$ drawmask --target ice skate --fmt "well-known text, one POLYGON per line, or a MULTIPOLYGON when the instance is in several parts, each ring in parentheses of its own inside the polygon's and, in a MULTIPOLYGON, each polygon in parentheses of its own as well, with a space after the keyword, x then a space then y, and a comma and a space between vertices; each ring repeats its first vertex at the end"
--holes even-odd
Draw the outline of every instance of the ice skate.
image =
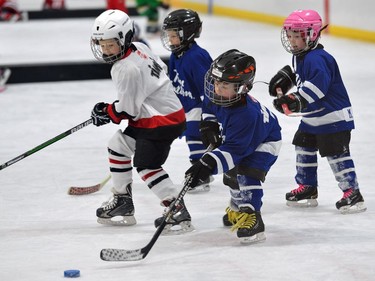
POLYGON ((250 244, 264 241, 266 238, 264 231, 265 229, 264 224, 262 220, 260 212, 255 211, 248 207, 240 207, 240 211, 238 212, 231 210, 227 213, 229 218, 233 225, 231 229, 232 231, 237 230, 237 236, 242 244, 250 244))
POLYGON ((97 222, 101 224, 114 225, 122 225, 127 226, 137 224, 134 215, 134 207, 132 199, 127 193, 126 195, 120 194, 115 194, 109 200, 103 203, 101 207, 97 209, 96 214, 98 218, 97 222))
POLYGON ((195 193, 208 192, 210 191, 210 186, 209 184, 214 181, 214 179, 211 175, 207 180, 203 182, 199 185, 195 187, 190 187, 187 192, 191 194, 195 193))
MULTIPOLYGON (((162 235, 175 235, 193 231, 194 229, 193 225, 191 223, 191 217, 184 203, 183 198, 177 208, 177 209, 170 218, 167 222, 167 223, 162 233, 162 235)), ((156 228, 160 225, 164 217, 160 217, 156 219, 154 223, 156 228)), ((174 204, 169 202, 165 204, 174 204)))
POLYGON ((336 208, 343 214, 349 214, 363 212, 367 210, 367 208, 364 203, 364 200, 359 190, 351 188, 346 191, 345 191, 343 196, 340 200, 336 202, 336 208))
POLYGON ((305 185, 300 184, 298 188, 295 189, 290 192, 286 193, 286 205, 292 207, 314 207, 318 206, 318 200, 317 202, 318 192, 317 187, 313 186, 305 185))

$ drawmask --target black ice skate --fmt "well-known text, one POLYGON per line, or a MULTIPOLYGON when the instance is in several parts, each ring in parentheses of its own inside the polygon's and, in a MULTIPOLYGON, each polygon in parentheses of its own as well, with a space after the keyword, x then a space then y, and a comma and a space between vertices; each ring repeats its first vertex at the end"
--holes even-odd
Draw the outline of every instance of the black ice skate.
POLYGON ((336 208, 343 214, 348 214, 362 212, 366 211, 367 208, 364 204, 364 200, 359 190, 351 188, 346 191, 345 191, 343 196, 340 200, 336 202, 336 208))
POLYGON ((233 231, 237 229, 237 236, 240 240, 240 242, 246 244, 250 244, 264 241, 266 238, 264 231, 265 231, 265 227, 261 217, 261 213, 253 210, 249 207, 240 207, 240 211, 238 212, 231 210, 231 213, 228 213, 228 217, 233 225, 231 229, 233 231))
POLYGON ((195 193, 206 192, 210 191, 210 186, 209 184, 214 181, 214 179, 211 175, 210 177, 199 185, 195 187, 190 187, 187 192, 190 193, 195 193))
POLYGON ((317 187, 313 186, 305 185, 300 184, 298 188, 295 189, 290 192, 286 193, 286 205, 292 207, 314 207, 318 206, 318 200, 317 202, 318 192, 317 187))
POLYGON ((122 194, 114 194, 112 198, 108 201, 104 202, 101 207, 97 209, 96 214, 98 218, 97 222, 102 224, 117 225, 128 225, 126 226, 137 224, 134 215, 134 207, 133 202, 131 196, 122 194))
MULTIPOLYGON (((164 235, 173 235, 180 234, 193 231, 194 229, 193 225, 191 223, 191 217, 184 203, 183 198, 176 210, 167 222, 167 223, 162 233, 164 235)), ((154 224, 156 228, 160 225, 164 217, 160 217, 155 220, 154 224)), ((173 204, 173 202, 164 202, 164 206, 165 205, 173 204)))

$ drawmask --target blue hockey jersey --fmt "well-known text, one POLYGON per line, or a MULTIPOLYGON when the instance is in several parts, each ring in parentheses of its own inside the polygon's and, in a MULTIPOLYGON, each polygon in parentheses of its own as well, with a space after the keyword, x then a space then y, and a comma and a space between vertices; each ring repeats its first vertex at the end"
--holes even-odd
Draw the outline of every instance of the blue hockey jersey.
POLYGON ((174 88, 176 94, 180 100, 184 108, 185 112, 189 112, 192 108, 201 108, 204 91, 204 78, 206 73, 210 67, 212 60, 208 52, 199 46, 194 42, 190 48, 179 58, 173 54, 170 56, 169 65, 169 76, 174 88))
POLYGON ((317 48, 310 51, 304 56, 293 56, 293 66, 295 70, 297 79, 297 88, 299 93, 308 103, 307 108, 302 112, 310 112, 316 110, 319 112, 302 117, 299 129, 304 132, 312 134, 325 134, 354 129, 354 123, 351 104, 348 94, 342 80, 338 65, 333 57, 323 49, 323 46, 319 44, 317 48))
POLYGON ((259 169, 264 171, 268 171, 277 158, 281 145, 281 130, 277 118, 271 111, 261 104, 249 94, 246 98, 246 105, 234 107, 223 107, 215 105, 207 98, 204 99, 202 119, 208 121, 215 121, 219 123, 222 131, 223 142, 220 146, 209 153, 217 162, 217 167, 214 172, 214 174, 224 173, 238 165, 259 169), (255 153, 258 156, 254 157, 255 153))

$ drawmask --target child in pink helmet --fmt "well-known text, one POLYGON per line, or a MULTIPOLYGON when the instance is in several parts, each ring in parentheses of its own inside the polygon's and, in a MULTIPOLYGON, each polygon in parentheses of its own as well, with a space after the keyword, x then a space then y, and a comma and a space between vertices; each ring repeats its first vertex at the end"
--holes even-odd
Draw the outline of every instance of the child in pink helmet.
POLYGON ((293 207, 314 207, 318 206, 317 152, 322 157, 326 157, 328 161, 339 187, 343 193, 342 198, 336 202, 336 207, 342 214, 362 212, 366 210, 363 197, 360 192, 353 160, 350 153, 349 145, 354 122, 351 103, 335 59, 324 48, 319 42, 321 32, 326 26, 322 27, 322 20, 319 14, 313 10, 296 10, 285 19, 281 33, 281 42, 286 51, 292 54, 292 69, 289 65, 284 67, 270 80, 269 87, 270 96, 277 97, 273 102, 274 106, 279 112, 286 114, 292 112, 297 113, 302 116, 298 129, 293 140, 296 152, 296 173, 295 180, 298 187, 287 193, 286 198, 287 205, 293 207), (295 90, 289 93, 287 92, 296 86, 295 90))

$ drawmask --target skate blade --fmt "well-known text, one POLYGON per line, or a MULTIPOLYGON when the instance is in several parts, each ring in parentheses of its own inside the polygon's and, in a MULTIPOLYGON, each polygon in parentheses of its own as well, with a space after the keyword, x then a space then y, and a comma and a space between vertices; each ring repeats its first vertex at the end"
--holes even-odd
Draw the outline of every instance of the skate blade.
POLYGON ((210 191, 210 187, 209 184, 205 184, 203 185, 197 186, 188 190, 187 193, 192 194, 200 193, 204 192, 208 192, 210 191))
POLYGON ((339 209, 340 213, 345 215, 346 214, 351 214, 363 212, 367 210, 367 208, 364 204, 364 202, 360 202, 352 206, 344 206, 339 209))
POLYGON ((286 205, 290 207, 302 208, 317 207, 318 205, 318 201, 315 199, 302 199, 304 200, 296 201, 286 201, 286 205))
POLYGON ((177 225, 175 225, 167 224, 161 234, 166 236, 171 235, 178 235, 194 231, 195 229, 193 225, 192 225, 190 221, 184 221, 177 225))
POLYGON ((117 217, 109 218, 97 218, 97 222, 104 225, 123 226, 129 226, 134 225, 136 224, 136 220, 134 216, 115 216, 117 217))
POLYGON ((241 237, 237 239, 239 239, 241 244, 252 244, 262 242, 266 240, 266 237, 264 232, 259 232, 261 233, 257 233, 257 234, 250 237, 241 237))

